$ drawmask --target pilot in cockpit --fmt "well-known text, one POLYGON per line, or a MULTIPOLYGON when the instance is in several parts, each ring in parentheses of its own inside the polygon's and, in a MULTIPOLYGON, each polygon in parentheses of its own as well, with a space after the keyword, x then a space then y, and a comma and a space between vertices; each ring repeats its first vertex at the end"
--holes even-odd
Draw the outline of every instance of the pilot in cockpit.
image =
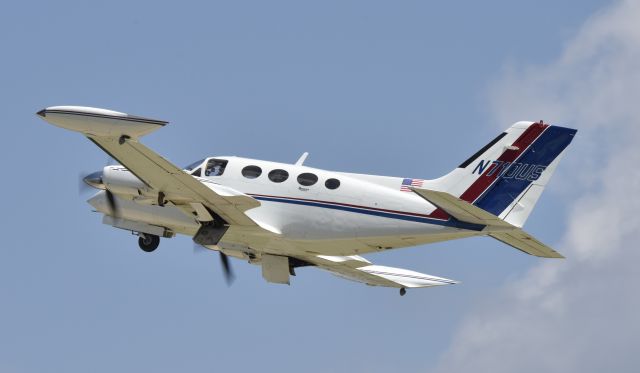
POLYGON ((219 160, 211 159, 207 164, 207 166, 205 171, 205 175, 208 176, 221 176, 224 171, 227 161, 223 160, 219 160))

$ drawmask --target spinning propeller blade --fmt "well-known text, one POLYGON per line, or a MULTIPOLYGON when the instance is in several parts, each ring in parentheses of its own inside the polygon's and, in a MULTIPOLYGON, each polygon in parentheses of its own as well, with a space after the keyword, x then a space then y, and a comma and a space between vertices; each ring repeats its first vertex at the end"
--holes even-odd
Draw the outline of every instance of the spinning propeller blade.
MULTIPOLYGON (((235 278, 232 268, 227 255, 220 251, 219 251, 221 263, 225 280, 228 286, 232 284, 235 278)), ((205 247, 194 242, 193 249, 194 254, 197 254, 212 251, 205 247)))
POLYGON ((228 256, 222 252, 219 252, 225 278, 226 281, 228 286, 230 286, 234 280, 235 277, 231 268, 228 258, 228 256))
POLYGON ((116 218, 119 217, 119 212, 115 197, 112 192, 107 189, 105 190, 107 202, 112 216, 116 218))
POLYGON ((108 190, 102 180, 103 172, 99 171, 84 176, 80 173, 79 189, 79 193, 81 194, 87 191, 89 187, 97 189, 105 190, 105 194, 108 206, 110 211, 110 215, 114 217, 119 217, 119 211, 115 196, 109 189, 108 190))

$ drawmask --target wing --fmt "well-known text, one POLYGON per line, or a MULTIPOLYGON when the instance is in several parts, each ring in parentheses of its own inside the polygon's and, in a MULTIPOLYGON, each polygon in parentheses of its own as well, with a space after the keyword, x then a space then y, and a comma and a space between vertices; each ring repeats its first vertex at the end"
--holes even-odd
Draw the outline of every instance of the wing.
POLYGON ((256 223, 243 213, 247 210, 261 205, 253 198, 231 189, 212 183, 205 184, 176 166, 139 142, 138 138, 167 124, 167 122, 134 116, 123 113, 101 109, 82 107, 68 107, 51 107, 38 112, 45 120, 55 125, 84 134, 95 144, 125 167, 155 193, 176 204, 184 206, 198 213, 208 214, 201 206, 205 206, 230 224, 255 227, 256 223))
POLYGON ((454 284, 458 283, 457 281, 425 274, 409 270, 398 268, 375 265, 360 256, 321 256, 299 257, 299 259, 331 272, 340 277, 374 286, 380 286, 400 288, 405 288, 428 287, 454 284))

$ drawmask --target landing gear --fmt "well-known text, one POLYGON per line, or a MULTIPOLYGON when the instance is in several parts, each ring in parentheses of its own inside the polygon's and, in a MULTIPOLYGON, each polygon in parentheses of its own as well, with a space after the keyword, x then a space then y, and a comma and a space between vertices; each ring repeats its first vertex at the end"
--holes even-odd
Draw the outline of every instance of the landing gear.
POLYGON ((138 242, 141 249, 146 252, 151 252, 155 250, 159 245, 160 239, 157 235, 147 234, 142 234, 141 232, 138 242))
POLYGON ((404 296, 406 294, 406 290, 404 287, 400 289, 400 296, 404 296))

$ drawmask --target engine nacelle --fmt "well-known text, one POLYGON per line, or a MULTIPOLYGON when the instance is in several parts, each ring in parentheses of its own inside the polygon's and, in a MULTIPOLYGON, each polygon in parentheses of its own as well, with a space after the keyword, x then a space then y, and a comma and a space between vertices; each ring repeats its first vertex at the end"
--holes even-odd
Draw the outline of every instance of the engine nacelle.
POLYGON ((113 193, 134 196, 140 196, 147 195, 149 191, 147 186, 143 183, 128 170, 124 166, 118 165, 104 167, 102 174, 102 181, 106 188, 113 193))

